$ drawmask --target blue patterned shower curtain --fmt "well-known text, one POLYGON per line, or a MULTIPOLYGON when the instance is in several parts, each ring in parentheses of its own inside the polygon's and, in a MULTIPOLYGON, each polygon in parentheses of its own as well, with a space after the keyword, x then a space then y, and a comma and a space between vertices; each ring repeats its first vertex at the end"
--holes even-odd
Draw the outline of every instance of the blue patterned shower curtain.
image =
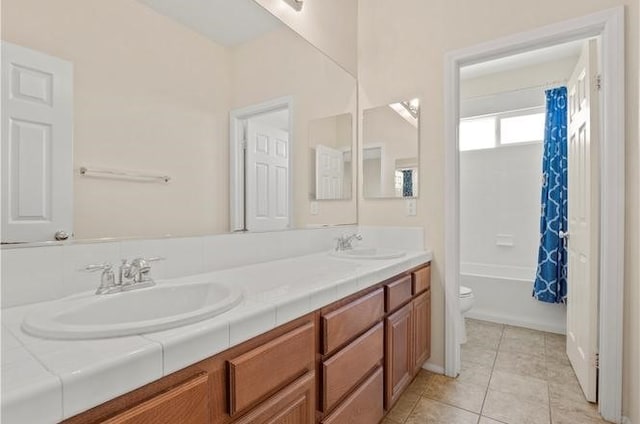
POLYGON ((412 197, 414 196, 413 191, 413 171, 411 170, 403 170, 402 172, 403 178, 402 189, 402 193, 403 197, 412 197))
POLYGON ((541 199, 540 242, 537 271, 533 292, 533 296, 540 301, 551 303, 567 303, 567 250, 564 239, 560 237, 560 232, 567 232, 568 222, 567 211, 567 87, 553 88, 546 91, 546 114, 543 165, 543 179, 541 199))

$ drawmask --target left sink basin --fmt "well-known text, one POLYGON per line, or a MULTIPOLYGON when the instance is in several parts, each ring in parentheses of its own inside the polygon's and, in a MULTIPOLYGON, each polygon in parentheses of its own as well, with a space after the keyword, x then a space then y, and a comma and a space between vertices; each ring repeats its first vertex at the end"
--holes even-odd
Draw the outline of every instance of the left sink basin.
POLYGON ((242 301, 242 293, 239 289, 213 282, 200 282, 196 283, 160 283, 153 287, 108 295, 82 294, 51 302, 33 310, 25 316, 21 328, 28 333, 40 337, 58 339, 89 339, 124 336, 159 331, 192 323, 213 317, 231 309, 242 301))

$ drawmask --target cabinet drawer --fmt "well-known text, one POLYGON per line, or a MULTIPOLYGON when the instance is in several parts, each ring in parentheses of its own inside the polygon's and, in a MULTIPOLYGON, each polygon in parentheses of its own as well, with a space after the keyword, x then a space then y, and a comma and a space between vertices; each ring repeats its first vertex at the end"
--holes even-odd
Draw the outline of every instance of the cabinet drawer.
POLYGON ((383 374, 382 367, 378 367, 374 373, 332 413, 322 420, 322 424, 339 424, 343 423, 356 424, 367 424, 378 423, 383 417, 383 374))
POLYGON ((314 328, 312 323, 308 323, 229 361, 229 407, 231 416, 252 406, 268 395, 283 387, 305 373, 314 369, 315 354, 314 349, 314 328))
POLYGON ((412 298, 412 278, 411 274, 406 276, 385 285, 386 299, 386 312, 391 312, 412 298))
POLYGON ((339 351, 331 358, 323 362, 322 367, 324 384, 323 389, 322 410, 327 413, 336 403, 356 386, 383 358, 384 339, 383 322, 380 323, 360 337, 339 351))
POLYGON ((431 279, 430 264, 425 267, 417 270, 412 273, 413 285, 413 295, 418 294, 430 288, 431 279))
POLYGON ((323 315, 321 319, 323 332, 322 335, 323 354, 327 354, 333 351, 361 333, 381 319, 384 313, 384 293, 382 287, 343 306, 338 309, 323 315))
POLYGON ((316 389, 314 372, 310 372, 283 389, 246 415, 233 423, 238 424, 276 424, 313 423, 315 414, 315 395, 316 389))
POLYGON ((105 424, 169 424, 178 422, 186 424, 206 424, 209 420, 208 379, 207 374, 201 374, 166 391, 103 422, 105 424))

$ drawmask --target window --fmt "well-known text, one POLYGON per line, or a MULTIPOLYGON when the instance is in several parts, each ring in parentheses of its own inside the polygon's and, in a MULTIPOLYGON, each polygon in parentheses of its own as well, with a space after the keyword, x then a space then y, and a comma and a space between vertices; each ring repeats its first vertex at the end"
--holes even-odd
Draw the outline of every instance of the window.
POLYGON ((500 118, 500 144, 511 144, 529 142, 542 141, 544 137, 545 121, 545 113, 531 114, 500 118))
POLYGON ((460 121, 459 142, 459 151, 465 151, 493 148, 505 145, 511 145, 521 143, 541 142, 544 138, 545 114, 542 108, 535 108, 522 111, 502 113, 488 116, 465 118, 460 121))
POLYGON ((475 118, 462 120, 460 123, 460 149, 461 151, 491 148, 496 147, 496 117, 490 117, 488 118, 475 118))

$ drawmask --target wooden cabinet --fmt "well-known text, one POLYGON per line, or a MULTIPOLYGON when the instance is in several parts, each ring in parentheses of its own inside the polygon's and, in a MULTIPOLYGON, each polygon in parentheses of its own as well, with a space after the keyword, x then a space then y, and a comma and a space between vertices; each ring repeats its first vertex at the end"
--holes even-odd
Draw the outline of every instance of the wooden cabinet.
POLYGON ((378 367, 367 379, 364 383, 359 386, 337 409, 321 421, 322 424, 372 424, 379 423, 382 419, 384 415, 383 404, 383 371, 382 367, 378 367))
POLYGON ((102 422, 106 424, 170 424, 178 422, 185 424, 208 424, 209 412, 207 374, 201 374, 148 400, 102 422))
POLYGON ((379 415, 374 411, 383 411, 382 374, 382 363, 384 352, 384 327, 382 321, 385 310, 385 292, 382 287, 366 293, 352 296, 322 310, 320 320, 322 324, 323 355, 321 359, 322 383, 320 389, 320 420, 329 423, 373 423, 372 418, 379 415), (378 393, 374 388, 376 383, 370 380, 375 369, 380 371, 381 387, 378 393), (361 408, 374 409, 370 411, 353 413, 361 408))
POLYGON ((412 272, 413 295, 416 295, 430 289, 431 277, 430 264, 427 265, 419 269, 412 272))
POLYGON ((407 275, 385 285, 386 305, 386 312, 391 312, 412 298, 412 279, 411 275, 407 275))
POLYGON ((89 424, 98 423, 121 424, 314 424, 371 424, 380 422, 386 409, 390 409, 430 355, 431 299, 429 265, 399 275, 276 328, 220 353, 66 420, 65 424, 89 424))
POLYGON ((306 372, 314 370, 315 351, 313 323, 309 322, 302 326, 294 329, 262 345, 228 361, 229 367, 229 393, 230 415, 233 416, 253 406, 266 396, 278 390, 306 372))
POLYGON ((415 375, 430 356, 431 350, 431 291, 429 290, 416 298, 413 302, 412 314, 413 332, 414 337, 413 342, 413 372, 415 375))
POLYGON ((383 324, 379 323, 366 333, 348 345, 333 356, 322 363, 323 379, 322 411, 326 412, 333 408, 339 400, 355 388, 358 383, 382 360, 384 341, 383 324))
POLYGON ((248 414, 236 421, 237 424, 292 424, 313 423, 315 415, 315 399, 316 385, 314 372, 309 372, 282 390, 248 414))
MULTIPOLYGON (((430 268, 426 266, 412 272, 410 277, 407 277, 414 297, 409 296, 410 301, 405 303, 402 307, 391 313, 385 320, 385 409, 389 411, 396 401, 418 372, 426 360, 430 357, 431 313, 430 268)), ((386 285, 394 287, 403 283, 404 279, 400 279, 393 283, 386 285)), ((388 300, 387 305, 398 304, 388 300)), ((393 292, 388 290, 388 294, 393 292)))
POLYGON ((381 319, 384 314, 384 296, 383 289, 380 288, 372 292, 359 297, 333 310, 333 308, 326 308, 327 312, 323 311, 321 320, 322 324, 323 350, 322 354, 329 354, 369 328, 381 319))
POLYGON ((412 379, 414 371, 413 350, 412 311, 413 307, 412 303, 409 303, 385 319, 385 325, 386 344, 385 355, 385 366, 386 370, 385 379, 385 409, 389 410, 401 394, 404 389, 408 386, 412 379))

